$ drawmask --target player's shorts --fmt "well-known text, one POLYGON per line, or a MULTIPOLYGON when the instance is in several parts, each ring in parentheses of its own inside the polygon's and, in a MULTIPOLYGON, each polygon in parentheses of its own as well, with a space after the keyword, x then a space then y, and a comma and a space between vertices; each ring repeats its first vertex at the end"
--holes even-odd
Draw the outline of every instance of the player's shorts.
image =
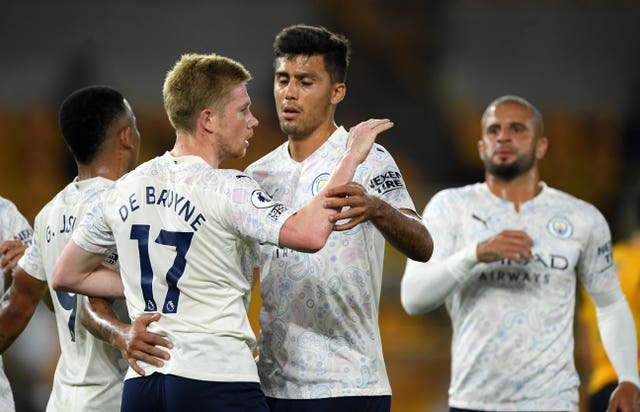
POLYGON ((375 412, 390 412, 391 396, 354 396, 352 397, 341 397, 314 399, 283 399, 266 397, 271 412, 375 412))
POLYGON ((257 382, 218 382, 195 380, 172 375, 154 373, 148 376, 133 378, 125 380, 123 390, 121 412, 154 412, 159 411, 170 412, 199 411, 232 412, 242 411, 251 412, 269 412, 265 397, 257 382))

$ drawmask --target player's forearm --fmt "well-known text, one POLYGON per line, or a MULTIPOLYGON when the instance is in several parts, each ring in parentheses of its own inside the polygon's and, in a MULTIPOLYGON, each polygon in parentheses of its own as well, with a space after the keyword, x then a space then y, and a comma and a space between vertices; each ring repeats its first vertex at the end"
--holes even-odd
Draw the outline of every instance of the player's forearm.
POLYGON ((471 269, 477 262, 475 254, 475 245, 471 245, 446 259, 436 262, 424 263, 408 260, 407 265, 401 283, 401 302, 406 312, 411 315, 415 315, 428 312, 435 309, 442 304, 449 295, 469 276, 471 269))
POLYGON ((56 290, 74 292, 89 296, 93 296, 110 299, 115 298, 120 298, 124 296, 122 281, 119 273, 101 266, 105 256, 84 251, 71 240, 66 246, 56 263, 53 270, 52 281, 52 287, 56 290))
POLYGON ((595 298, 598 325, 603 346, 617 374, 619 382, 626 381, 631 382, 640 388, 640 380, 637 367, 638 350, 634 320, 624 295, 615 302, 606 306, 599 305, 595 298))
POLYGON ((286 221, 280 234, 280 245, 305 252, 315 252, 322 248, 333 229, 333 225, 328 218, 335 213, 335 209, 328 209, 324 207, 325 193, 327 189, 348 183, 353 179, 358 163, 357 157, 350 152, 346 152, 336 166, 329 180, 322 191, 313 197, 311 201, 286 221))
POLYGON ((19 297, 10 287, 5 294, 0 299, 0 353, 3 353, 23 331, 27 325, 35 310, 37 305, 37 301, 26 297, 19 297))
POLYGON ((120 349, 123 349, 124 335, 128 326, 129 325, 119 320, 112 307, 113 302, 110 300, 99 298, 82 296, 82 308, 80 320, 83 325, 89 332, 97 338, 106 342, 120 349))
POLYGON ((397 209, 380 199, 379 216, 371 220, 374 224, 392 246, 410 259, 421 262, 425 262, 429 260, 433 251, 433 241, 427 229, 421 220, 397 209))

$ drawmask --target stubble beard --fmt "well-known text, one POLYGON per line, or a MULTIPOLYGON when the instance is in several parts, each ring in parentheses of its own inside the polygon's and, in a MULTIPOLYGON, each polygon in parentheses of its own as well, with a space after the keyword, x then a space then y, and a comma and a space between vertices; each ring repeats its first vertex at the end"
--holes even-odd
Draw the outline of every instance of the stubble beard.
POLYGON ((498 164, 494 162, 492 156, 487 156, 482 159, 486 170, 492 175, 504 181, 510 181, 530 171, 534 164, 535 160, 535 154, 533 153, 528 155, 518 156, 515 161, 509 164, 498 164))

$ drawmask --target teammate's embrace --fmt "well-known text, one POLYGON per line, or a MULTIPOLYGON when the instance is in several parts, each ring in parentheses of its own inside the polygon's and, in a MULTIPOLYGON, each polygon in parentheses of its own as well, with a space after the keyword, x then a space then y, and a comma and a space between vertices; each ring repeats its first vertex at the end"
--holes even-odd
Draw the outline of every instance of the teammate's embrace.
MULTIPOLYGON (((217 169, 222 160, 243 156, 258 122, 251 112, 246 83, 251 77, 241 64, 221 56, 189 54, 182 57, 168 74, 163 89, 165 108, 177 135, 173 150, 143 164, 119 180, 96 201, 58 261, 54 276, 54 286, 105 297, 125 295, 130 315, 134 319, 146 312, 162 312, 162 319, 150 326, 172 341, 171 359, 162 367, 145 366, 146 375, 140 378, 130 369, 125 382, 122 411, 153 411, 222 410, 268 411, 259 383, 252 351, 255 341, 246 313, 251 285, 251 266, 243 262, 245 255, 258 242, 277 244, 296 249, 315 250, 321 248, 334 226, 328 219, 335 211, 324 208, 325 195, 323 191, 306 206, 296 212, 277 202, 271 201, 254 180, 239 171, 217 169), (113 246, 119 250, 121 276, 98 265, 113 246)), ((393 126, 389 120, 369 120, 351 129, 346 151, 328 183, 328 187, 349 182, 357 166, 367 155, 377 134, 393 126)))

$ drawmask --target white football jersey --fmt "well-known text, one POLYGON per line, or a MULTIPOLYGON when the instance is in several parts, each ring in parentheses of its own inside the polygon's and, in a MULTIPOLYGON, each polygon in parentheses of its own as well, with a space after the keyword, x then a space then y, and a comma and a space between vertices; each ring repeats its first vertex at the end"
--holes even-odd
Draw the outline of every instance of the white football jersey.
MULTIPOLYGON (((311 254, 270 246, 261 247, 261 294, 263 301, 260 317, 259 355, 258 366, 263 391, 270 397, 294 399, 310 399, 345 396, 373 396, 390 395, 391 391, 384 362, 378 320, 385 240, 371 222, 365 222, 350 230, 332 233, 322 250, 311 254)), ((286 142, 246 169, 272 198, 298 210, 324 187, 334 167, 344 152, 348 133, 342 126, 309 157, 300 163, 291 160, 286 142)), ((368 193, 379 197, 395 207, 415 210, 393 157, 381 146, 375 143, 369 155, 357 169, 353 180, 363 185, 368 193)))
MULTIPOLYGON (((110 180, 95 176, 95 178, 71 182, 48 203, 36 216, 34 227, 35 232, 34 241, 18 264, 32 277, 48 283, 56 320, 61 352, 54 376, 53 387, 47 406, 47 412, 119 411, 121 402, 122 384, 127 365, 120 351, 109 344, 93 336, 80 322, 81 300, 75 293, 57 292, 51 288, 51 278, 54 265, 94 196, 114 182, 110 180)), ((114 302, 114 309, 122 321, 129 321, 123 300, 114 302)), ((110 252, 105 264, 117 268, 117 254, 110 252)))
MULTIPOLYGON (((167 337, 175 346, 170 351, 171 359, 160 368, 142 363, 147 375, 157 372, 201 380, 259 382, 253 352, 255 337, 249 324, 247 312, 250 297, 252 261, 249 254, 257 241, 277 244, 282 223, 295 212, 267 198, 253 179, 238 171, 211 168, 202 158, 195 156, 174 157, 166 153, 143 164, 116 182, 115 186, 98 199, 74 235, 74 240, 79 247, 94 253, 103 253, 117 245, 126 300, 132 320, 146 312, 161 312, 161 319, 149 325, 149 330, 167 337)), ((131 368, 126 378, 138 376, 131 368)))
MULTIPOLYGON (((8 240, 20 240, 27 244, 31 243, 33 232, 26 218, 20 213, 12 202, 0 196, 0 242, 8 240)), ((4 411, 11 412, 15 411, 14 402, 10 385, 3 368, 2 363, 2 358, 0 358, 0 411, 4 411)), ((4 281, 4 276, 0 273, 0 292, 4 293, 5 288, 4 281)))
POLYGON ((536 197, 522 204, 518 213, 513 204, 492 194, 484 182, 460 188, 444 190, 435 195, 426 207, 423 219, 433 238, 435 253, 428 264, 434 264, 467 246, 487 239, 504 230, 524 230, 534 241, 532 262, 522 265, 507 259, 491 263, 479 263, 472 268, 473 275, 446 298, 446 306, 453 323, 452 351, 452 373, 449 392, 449 405, 466 409, 507 411, 577 411, 579 379, 574 365, 573 326, 577 276, 589 292, 617 289, 617 275, 612 259, 609 227, 601 213, 592 205, 543 184, 543 189, 536 197))

